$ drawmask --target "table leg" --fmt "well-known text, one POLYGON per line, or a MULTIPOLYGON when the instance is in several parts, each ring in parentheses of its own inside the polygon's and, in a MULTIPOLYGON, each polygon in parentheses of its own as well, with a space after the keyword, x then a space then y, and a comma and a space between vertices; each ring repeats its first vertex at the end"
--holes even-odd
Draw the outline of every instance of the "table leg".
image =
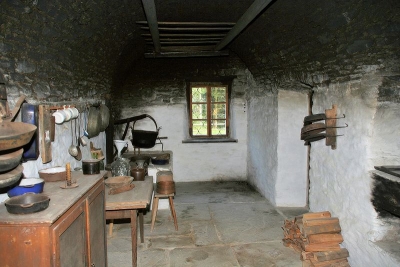
POLYGON ((151 230, 152 233, 154 227, 156 215, 157 214, 158 204, 159 198, 157 197, 155 197, 153 198, 152 213, 151 230))
POLYGON ((109 237, 112 237, 113 227, 113 221, 115 220, 111 219, 109 223, 109 237))
POLYGON ((137 267, 137 210, 131 210, 131 230, 132 248, 132 267, 137 267))
POLYGON ((140 211, 139 212, 139 221, 140 231, 140 235, 141 243, 144 243, 144 223, 143 210, 142 210, 140 211))

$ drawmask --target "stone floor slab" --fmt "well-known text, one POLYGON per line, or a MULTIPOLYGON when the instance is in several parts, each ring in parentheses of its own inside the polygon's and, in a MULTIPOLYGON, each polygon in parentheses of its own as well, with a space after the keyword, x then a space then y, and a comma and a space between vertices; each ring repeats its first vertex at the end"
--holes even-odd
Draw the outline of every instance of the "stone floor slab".
POLYGON ((150 248, 156 248, 169 249, 179 247, 193 247, 195 246, 193 238, 190 236, 168 236, 166 237, 154 237, 150 238, 150 248))
POLYGON ((210 205, 214 222, 223 242, 228 243, 242 242, 246 243, 251 242, 257 242, 279 240, 283 237, 281 226, 283 225, 284 218, 274 209, 272 209, 267 205, 260 203, 244 203, 242 204, 220 204, 210 205))
POLYGON ((146 249, 144 250, 140 250, 140 257, 138 257, 138 266, 159 267, 167 267, 169 266, 168 259, 166 256, 167 252, 165 250, 161 249, 146 249))
POLYGON ((301 267, 302 263, 300 260, 300 254, 291 249, 286 247, 280 242, 276 241, 276 242, 259 243, 255 243, 233 246, 233 250, 235 251, 236 257, 241 267, 262 267, 260 266, 269 267, 301 267))
POLYGON ((184 221, 192 222, 201 220, 202 221, 207 221, 211 220, 211 216, 209 208, 208 203, 203 203, 205 204, 176 204, 175 207, 177 215, 178 221, 178 223, 184 221))
POLYGON ((202 246, 211 245, 222 244, 222 242, 218 236, 217 233, 215 226, 213 222, 209 221, 210 222, 196 222, 192 223, 192 225, 194 236, 194 241, 196 246, 202 246))
POLYGON ((184 267, 188 266, 193 267, 203 267, 208 266, 223 267, 240 266, 236 259, 234 254, 232 250, 229 246, 209 246, 211 247, 189 248, 181 248, 175 249, 170 252, 171 266, 178 267, 184 267))

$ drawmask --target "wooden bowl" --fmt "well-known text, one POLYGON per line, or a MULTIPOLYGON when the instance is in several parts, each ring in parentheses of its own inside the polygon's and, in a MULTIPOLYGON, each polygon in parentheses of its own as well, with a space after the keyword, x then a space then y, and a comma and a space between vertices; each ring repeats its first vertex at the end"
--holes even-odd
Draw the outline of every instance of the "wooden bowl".
POLYGON ((133 177, 129 176, 116 176, 108 178, 105 181, 105 185, 109 187, 110 188, 118 188, 125 185, 131 184, 133 180, 133 177))
POLYGON ((66 168, 64 167, 53 167, 51 168, 43 169, 38 172, 39 173, 39 177, 43 179, 47 182, 63 181, 66 180, 66 168))

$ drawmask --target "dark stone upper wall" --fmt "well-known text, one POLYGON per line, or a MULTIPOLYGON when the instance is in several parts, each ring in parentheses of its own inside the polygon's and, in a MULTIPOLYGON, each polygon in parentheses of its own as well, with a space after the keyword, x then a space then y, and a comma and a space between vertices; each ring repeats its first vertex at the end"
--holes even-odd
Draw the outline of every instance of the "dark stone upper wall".
POLYGON ((399 61, 400 55, 400 1, 394 0, 375 1, 371 0, 331 1, 310 0, 306 1, 296 0, 277 0, 264 12, 234 41, 231 47, 243 60, 257 81, 262 84, 276 84, 282 79, 292 78, 315 85, 323 83, 348 81, 353 79, 357 79, 366 72, 378 70, 387 73, 399 73, 400 67, 399 61))
MULTIPOLYGON (((141 18, 141 1, 124 1, 92 0, 78 1, 70 0, 36 1, 5 0, 0 2, 0 74, 6 77, 7 90, 10 95, 26 94, 29 99, 54 102, 67 101, 75 99, 103 99, 113 86, 116 75, 121 74, 116 70, 132 63, 126 61, 130 56, 119 59, 124 48, 135 45, 130 36, 135 19, 141 18)), ((141 51, 135 47, 134 53, 141 51)))
MULTIPOLYGON (((84 98, 103 98, 109 92, 118 97, 129 87, 129 93, 140 99, 138 90, 143 97, 153 94, 154 88, 164 88, 175 97, 183 95, 182 78, 200 73, 221 75, 230 63, 228 58, 144 59, 143 55, 145 48, 136 20, 145 20, 141 1, 122 0, 118 1, 98 0, 77 1, 73 0, 35 1, 21 0, 2 0, 0 4, 0 72, 6 79, 7 91, 14 95, 23 93, 40 101, 59 101, 84 98)), ((382 75, 393 76, 399 75, 400 39, 400 0, 351 0, 347 1, 293 0, 275 0, 227 47, 241 59, 240 69, 249 69, 258 86, 268 90, 284 81, 294 80, 315 86, 332 82, 341 82, 359 78, 366 73, 376 71, 382 75)), ((155 1, 159 19, 163 21, 236 21, 254 0, 240 0, 236 1, 218 0, 206 5, 200 1, 175 0, 171 1, 155 1)), ((390 94, 397 90, 387 82, 380 99, 390 99, 390 94)), ((236 71, 227 71, 231 74, 236 71)))
POLYGON ((113 101, 113 113, 117 118, 121 110, 125 108, 130 108, 155 105, 165 105, 179 103, 186 100, 186 79, 195 78, 199 78, 211 79, 223 76, 237 76, 233 82, 232 98, 244 96, 248 81, 248 73, 246 73, 247 68, 237 55, 231 52, 231 55, 226 57, 192 58, 175 58, 145 59, 135 64, 131 70, 131 74, 122 87, 114 90, 112 95, 113 101))

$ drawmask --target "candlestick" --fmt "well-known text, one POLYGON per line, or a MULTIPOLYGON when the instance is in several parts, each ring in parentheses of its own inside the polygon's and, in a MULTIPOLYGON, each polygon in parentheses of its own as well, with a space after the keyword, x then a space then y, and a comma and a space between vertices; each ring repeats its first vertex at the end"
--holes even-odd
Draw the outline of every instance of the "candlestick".
POLYGON ((70 163, 67 163, 66 166, 66 174, 67 186, 71 186, 72 182, 71 184, 71 170, 70 163))

